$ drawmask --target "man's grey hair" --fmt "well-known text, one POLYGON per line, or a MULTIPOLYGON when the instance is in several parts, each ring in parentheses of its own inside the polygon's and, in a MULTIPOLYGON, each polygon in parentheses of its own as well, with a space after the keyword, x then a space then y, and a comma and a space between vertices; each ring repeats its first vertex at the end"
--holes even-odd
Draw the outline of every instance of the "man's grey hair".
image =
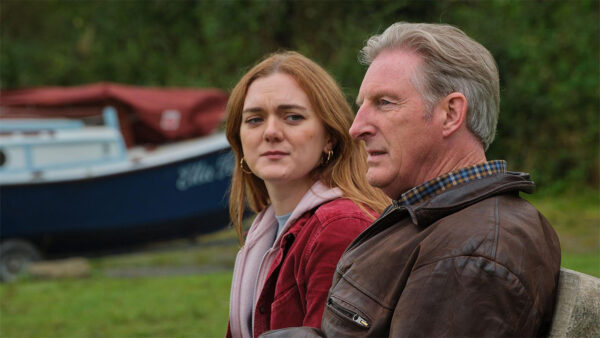
POLYGON ((372 36, 361 51, 361 62, 368 65, 384 50, 397 48, 415 52, 422 57, 424 62, 421 72, 416 72, 411 79, 414 86, 421 91, 427 106, 428 117, 438 102, 452 92, 460 92, 465 96, 468 102, 467 119, 468 128, 480 139, 486 151, 494 139, 499 113, 499 77, 497 68, 494 58, 486 48, 466 35, 463 31, 453 26, 441 24, 411 23, 398 22, 387 28, 382 34, 372 36))

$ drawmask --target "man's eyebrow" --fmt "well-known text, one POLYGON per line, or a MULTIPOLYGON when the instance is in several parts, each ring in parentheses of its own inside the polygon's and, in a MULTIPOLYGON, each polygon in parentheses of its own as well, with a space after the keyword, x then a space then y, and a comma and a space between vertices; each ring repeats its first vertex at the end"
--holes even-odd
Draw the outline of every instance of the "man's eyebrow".
POLYGON ((357 106, 361 106, 363 102, 363 98, 360 94, 356 99, 355 103, 356 103, 357 106))
MULTIPOLYGON (((376 100, 380 99, 384 97, 388 97, 394 100, 402 101, 401 100, 403 99, 395 93, 391 91, 386 89, 382 89, 374 92, 370 95, 369 96, 371 100, 376 100)), ((363 97, 359 95, 356 100, 356 105, 361 106, 364 100, 364 98, 363 97)))
POLYGON ((379 98, 388 97, 395 100, 399 100, 402 98, 395 93, 391 91, 387 90, 378 91, 376 97, 379 98))

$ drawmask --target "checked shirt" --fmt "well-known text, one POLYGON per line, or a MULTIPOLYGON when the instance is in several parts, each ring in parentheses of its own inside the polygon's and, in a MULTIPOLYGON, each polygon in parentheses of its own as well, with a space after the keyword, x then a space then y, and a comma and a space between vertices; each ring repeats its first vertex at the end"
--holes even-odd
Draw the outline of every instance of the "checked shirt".
POLYGON ((427 182, 413 188, 403 193, 398 201, 402 205, 411 205, 415 203, 424 201, 450 188, 464 183, 500 173, 506 173, 506 161, 502 160, 494 160, 463 168, 452 171, 437 177, 427 182))

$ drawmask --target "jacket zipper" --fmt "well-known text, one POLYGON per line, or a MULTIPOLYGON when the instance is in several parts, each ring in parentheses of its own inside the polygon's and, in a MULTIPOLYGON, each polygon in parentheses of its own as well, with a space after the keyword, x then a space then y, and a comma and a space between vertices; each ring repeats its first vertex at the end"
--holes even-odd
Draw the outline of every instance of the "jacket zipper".
POLYGON ((364 328, 369 328, 369 324, 367 320, 358 314, 347 309, 339 305, 332 300, 332 298, 328 298, 328 305, 334 309, 334 310, 342 315, 347 318, 351 320, 355 323, 364 328))

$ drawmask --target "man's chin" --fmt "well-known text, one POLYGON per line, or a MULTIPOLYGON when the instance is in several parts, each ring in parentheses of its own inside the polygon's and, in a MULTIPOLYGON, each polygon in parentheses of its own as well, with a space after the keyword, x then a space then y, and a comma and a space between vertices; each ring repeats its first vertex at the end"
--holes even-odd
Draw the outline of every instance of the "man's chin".
POLYGON ((396 200, 399 196, 398 186, 397 188, 394 184, 394 181, 390 179, 385 179, 384 177, 378 176, 373 173, 367 172, 366 178, 368 183, 372 186, 379 189, 385 193, 389 197, 396 200))
POLYGON ((379 176, 369 172, 367 172, 366 179, 367 177, 367 181, 371 186, 384 190, 384 189, 388 182, 384 180, 379 176))

